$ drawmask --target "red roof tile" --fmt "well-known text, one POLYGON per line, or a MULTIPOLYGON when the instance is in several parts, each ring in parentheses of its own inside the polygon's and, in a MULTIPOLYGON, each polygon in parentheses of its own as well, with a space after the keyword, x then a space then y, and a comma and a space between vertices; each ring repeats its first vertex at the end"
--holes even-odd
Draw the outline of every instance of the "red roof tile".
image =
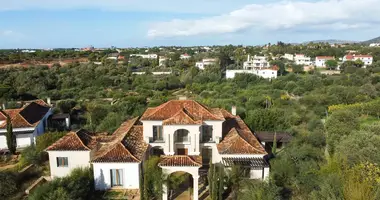
MULTIPOLYGON (((3 112, 10 116, 13 128, 31 128, 37 126, 41 119, 47 114, 50 109, 42 100, 35 100, 37 101, 26 104, 24 107, 17 109, 9 109, 3 110, 3 112)), ((6 128, 6 123, 0 125, 0 128, 6 128)), ((0 119, 4 117, 3 113, 0 117, 0 119)))
POLYGON ((174 155, 170 156, 161 156, 160 159, 159 166, 173 166, 180 167, 184 166, 191 167, 201 167, 202 165, 202 158, 201 156, 197 156, 179 155, 174 155))
POLYGON ((226 120, 223 124, 223 130, 222 130, 224 138, 217 146, 218 150, 220 154, 266 154, 265 150, 263 147, 254 135, 249 128, 239 116, 235 116, 223 109, 221 110, 226 120))
POLYGON ((89 134, 86 130, 80 130, 76 132, 70 132, 50 146, 45 149, 45 151, 89 151, 94 148, 96 147, 96 142, 89 134))
POLYGON ((119 143, 114 144, 112 149, 111 150, 106 152, 102 155, 98 156, 94 159, 91 161, 95 163, 104 162, 141 162, 135 157, 134 157, 122 143, 118 142, 119 143))
POLYGON ((163 121, 163 125, 187 125, 198 124, 202 124, 202 122, 201 120, 197 120, 197 121, 192 118, 194 117, 191 117, 189 112, 184 108, 180 110, 174 115, 170 118, 163 121))
POLYGON ((165 120, 170 118, 174 116, 178 111, 182 109, 186 109, 188 113, 188 114, 192 116, 194 120, 224 120, 222 116, 218 116, 214 114, 205 106, 193 100, 171 100, 157 107, 153 108, 147 109, 145 113, 142 115, 141 120, 165 120))

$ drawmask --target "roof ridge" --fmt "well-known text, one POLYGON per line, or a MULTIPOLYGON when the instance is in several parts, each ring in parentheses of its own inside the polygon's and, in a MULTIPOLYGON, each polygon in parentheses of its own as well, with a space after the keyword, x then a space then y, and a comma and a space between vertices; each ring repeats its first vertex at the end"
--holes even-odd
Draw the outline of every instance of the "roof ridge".
MULTIPOLYGON (((21 119, 25 121, 28 125, 33 126, 33 125, 28 122, 20 113, 21 111, 20 112, 16 114, 14 118, 19 115, 21 118, 21 119)), ((22 110, 23 110, 23 109, 22 108, 22 110)), ((11 118, 11 120, 12 120, 12 119, 11 118)))
POLYGON ((206 106, 200 103, 195 100, 191 100, 200 106, 210 114, 214 117, 216 118, 220 118, 216 116, 212 113, 210 111, 207 107, 206 109, 206 106))
POLYGON ((66 135, 65 135, 52 144, 43 150, 46 151, 52 146, 56 143, 57 143, 62 140, 63 140, 68 136, 71 134, 71 135, 76 133, 73 131, 69 131, 71 132, 66 133, 66 135))
MULTIPOLYGON (((80 142, 86 149, 91 150, 91 149, 84 144, 82 140, 78 135, 79 131, 83 130, 84 129, 79 129, 78 131, 74 132, 74 134, 77 138, 77 140, 78 138, 80 142)), ((87 135, 90 137, 92 136, 87 135)), ((85 133, 84 133, 84 134, 88 135, 85 133)))
POLYGON ((156 107, 150 109, 154 109, 154 111, 148 115, 144 117, 147 118, 153 115, 154 114, 161 108, 168 104, 168 103, 173 101, 174 100, 170 100, 156 107))
POLYGON ((122 146, 132 157, 133 159, 139 162, 141 162, 141 160, 137 159, 125 146, 122 142, 117 143, 122 146))

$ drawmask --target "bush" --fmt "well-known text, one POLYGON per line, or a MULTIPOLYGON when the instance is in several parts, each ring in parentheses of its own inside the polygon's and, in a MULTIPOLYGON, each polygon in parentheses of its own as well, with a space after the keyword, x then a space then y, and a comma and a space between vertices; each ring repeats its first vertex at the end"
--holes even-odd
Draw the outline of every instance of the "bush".
POLYGON ((38 165, 42 163, 43 161, 42 157, 41 152, 37 151, 35 146, 28 146, 21 152, 20 165, 21 166, 25 166, 30 164, 34 164, 38 165))
POLYGON ((8 171, 2 171, 4 172, 0 172, 0 199, 5 199, 16 192, 17 190, 17 178, 15 174, 8 171))
POLYGON ((35 191, 30 195, 28 199, 33 200, 48 200, 52 199, 59 200, 69 200, 73 199, 77 200, 98 199, 100 198, 95 195, 93 173, 90 168, 81 169, 83 168, 77 168, 72 171, 70 175, 62 178, 57 178, 52 181, 45 184, 35 189, 35 191))

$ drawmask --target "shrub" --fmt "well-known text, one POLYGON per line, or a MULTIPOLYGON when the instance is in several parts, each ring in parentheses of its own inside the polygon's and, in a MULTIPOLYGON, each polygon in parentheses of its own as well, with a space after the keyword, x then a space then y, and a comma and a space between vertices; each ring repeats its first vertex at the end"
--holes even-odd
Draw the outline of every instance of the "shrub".
POLYGON ((43 161, 42 157, 41 152, 37 151, 35 146, 28 146, 21 152, 20 165, 21 166, 25 166, 31 164, 35 164, 37 165, 43 162, 43 161))
POLYGON ((15 174, 8 171, 2 171, 4 172, 0 172, 0 199, 5 199, 17 191, 17 178, 15 174))

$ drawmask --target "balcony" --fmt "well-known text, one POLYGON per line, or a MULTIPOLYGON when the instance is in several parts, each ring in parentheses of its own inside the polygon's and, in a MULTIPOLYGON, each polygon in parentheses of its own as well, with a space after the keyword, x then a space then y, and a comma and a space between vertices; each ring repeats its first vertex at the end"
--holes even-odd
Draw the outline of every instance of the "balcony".
POLYGON ((165 143, 165 140, 162 138, 153 137, 149 137, 149 143, 165 143))

